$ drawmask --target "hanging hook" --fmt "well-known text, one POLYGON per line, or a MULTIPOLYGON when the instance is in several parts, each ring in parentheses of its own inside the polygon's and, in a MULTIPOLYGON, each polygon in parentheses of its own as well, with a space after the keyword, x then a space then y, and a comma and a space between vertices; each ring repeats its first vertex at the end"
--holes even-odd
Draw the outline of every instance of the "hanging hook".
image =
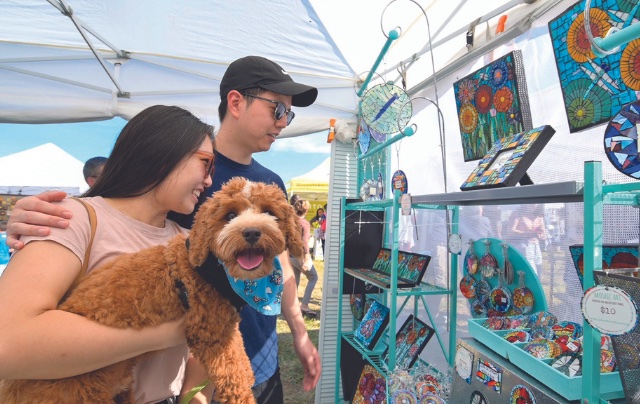
POLYGON ((397 70, 400 75, 401 79, 402 87, 406 92, 407 85, 406 74, 407 76, 406 64, 404 64, 401 60, 398 65, 397 70))

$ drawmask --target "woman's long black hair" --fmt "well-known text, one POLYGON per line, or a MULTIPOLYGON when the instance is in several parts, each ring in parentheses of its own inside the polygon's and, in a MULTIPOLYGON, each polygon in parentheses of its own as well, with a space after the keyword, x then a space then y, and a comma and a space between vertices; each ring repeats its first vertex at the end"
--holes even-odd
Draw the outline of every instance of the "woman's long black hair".
POLYGON ((94 185, 83 195, 88 197, 97 196, 119 198, 140 196, 158 186, 187 155, 196 151, 205 139, 209 138, 213 143, 213 127, 203 122, 187 110, 174 106, 157 105, 145 109, 131 119, 122 130, 107 161, 102 173, 94 185))

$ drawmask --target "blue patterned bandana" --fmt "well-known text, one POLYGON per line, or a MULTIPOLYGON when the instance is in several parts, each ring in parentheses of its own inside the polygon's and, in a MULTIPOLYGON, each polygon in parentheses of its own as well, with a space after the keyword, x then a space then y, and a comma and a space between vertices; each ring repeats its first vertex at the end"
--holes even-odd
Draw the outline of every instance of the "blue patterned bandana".
POLYGON ((274 257, 274 264, 275 268, 272 274, 253 280, 243 280, 234 278, 230 276, 226 267, 224 269, 229 282, 234 292, 244 300, 248 304, 260 313, 267 315, 276 315, 280 314, 283 289, 283 279, 282 268, 278 257, 274 257))

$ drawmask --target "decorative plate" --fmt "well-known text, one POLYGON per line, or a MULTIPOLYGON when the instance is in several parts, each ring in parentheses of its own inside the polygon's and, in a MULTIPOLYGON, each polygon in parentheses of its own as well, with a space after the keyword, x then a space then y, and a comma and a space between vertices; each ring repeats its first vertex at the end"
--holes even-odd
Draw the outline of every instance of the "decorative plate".
POLYGON ((503 335, 503 340, 504 339, 511 343, 522 342, 528 342, 532 339, 531 338, 530 334, 526 331, 512 331, 503 335))
POLYGON ((446 404, 446 401, 445 401, 437 395, 432 393, 431 393, 424 395, 420 400, 420 404, 446 404))
POLYGON ((487 309, 485 303, 486 300, 481 299, 477 297, 470 302, 470 310, 472 317, 477 318, 483 318, 487 316, 487 309))
POLYGON ((406 194, 408 191, 408 182, 407 178, 405 174, 402 170, 398 170, 396 171, 395 171, 392 177, 392 188, 395 190, 400 190, 402 194, 406 194))
POLYGON ((398 390, 392 394, 391 403, 396 404, 417 404, 417 398, 414 393, 408 390, 398 390))
POLYGON ((413 109, 408 94, 401 88, 391 83, 385 83, 371 87, 363 96, 361 102, 361 112, 362 116, 369 127, 381 134, 391 134, 399 132, 407 126, 413 114, 413 109))
POLYGON ((511 391, 510 399, 509 403, 514 404, 536 404, 535 398, 533 394, 526 386, 522 385, 516 385, 511 391))
POLYGON ((464 261, 465 265, 464 267, 469 274, 474 274, 478 272, 479 266, 479 260, 474 250, 473 241, 471 241, 468 249, 466 253, 464 261))
POLYGON ((362 154, 366 153, 369 150, 371 137, 369 131, 369 129, 364 120, 361 120, 358 129, 358 142, 360 150, 362 154))
POLYGON ((611 163, 616 169, 624 174, 636 179, 640 179, 640 161, 638 151, 638 131, 637 126, 640 121, 640 101, 636 101, 622 107, 620 111, 610 120, 605 130, 604 139, 604 147, 605 153, 611 163))
POLYGON ((462 295, 468 299, 473 299, 476 295, 476 281, 474 277, 467 275, 462 278, 459 285, 462 295))
POLYGON ((564 354, 555 359, 551 364, 551 366, 560 372, 570 377, 580 376, 582 364, 581 363, 581 356, 574 354, 564 354))

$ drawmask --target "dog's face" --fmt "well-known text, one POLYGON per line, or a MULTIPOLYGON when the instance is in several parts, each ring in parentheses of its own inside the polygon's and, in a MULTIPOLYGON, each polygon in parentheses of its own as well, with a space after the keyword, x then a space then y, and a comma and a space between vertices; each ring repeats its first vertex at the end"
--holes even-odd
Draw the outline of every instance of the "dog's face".
POLYGON ((302 243, 301 229, 293 207, 289 205, 283 192, 277 185, 267 185, 263 183, 252 182, 240 177, 235 177, 228 182, 201 206, 195 217, 195 222, 190 234, 189 260, 193 266, 201 266, 210 252, 220 259, 233 277, 240 279, 257 279, 270 274, 274 269, 273 259, 287 248, 292 256, 301 257, 305 254, 302 243))

